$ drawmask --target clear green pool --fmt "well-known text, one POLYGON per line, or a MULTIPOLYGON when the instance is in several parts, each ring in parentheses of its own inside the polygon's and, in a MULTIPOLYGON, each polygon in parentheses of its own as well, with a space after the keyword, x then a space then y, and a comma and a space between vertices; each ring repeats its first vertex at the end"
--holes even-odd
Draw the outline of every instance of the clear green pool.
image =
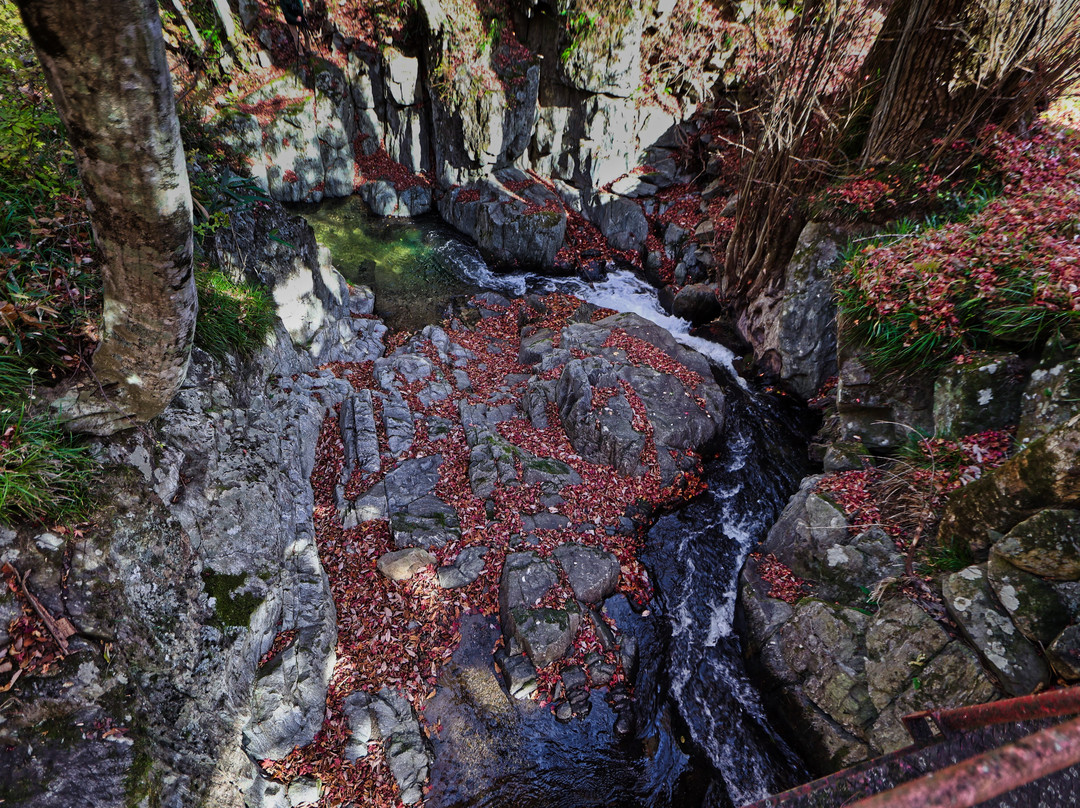
POLYGON ((443 320, 455 298, 467 297, 492 286, 495 278, 474 246, 433 215, 411 219, 381 219, 370 214, 362 200, 356 196, 312 205, 291 206, 311 224, 320 243, 330 249, 335 267, 350 283, 368 285, 375 293, 375 311, 391 328, 413 330, 443 320))

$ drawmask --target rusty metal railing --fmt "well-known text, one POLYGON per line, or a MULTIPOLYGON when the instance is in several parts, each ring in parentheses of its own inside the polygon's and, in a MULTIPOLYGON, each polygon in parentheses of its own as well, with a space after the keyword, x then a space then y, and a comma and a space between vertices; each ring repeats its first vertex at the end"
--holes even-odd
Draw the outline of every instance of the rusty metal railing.
MULTIPOLYGON (((982 751, 968 758, 940 768, 853 803, 843 802, 851 808, 969 808, 1080 764, 1080 717, 1045 727, 1046 722, 1080 715, 1080 685, 995 702, 946 710, 933 710, 907 715, 901 719, 915 743, 904 749, 864 762, 762 800, 746 808, 791 805, 825 805, 830 792, 842 799, 843 785, 849 781, 848 800, 870 784, 874 770, 888 770, 912 756, 918 756, 993 730, 994 725, 1015 724, 1017 732, 1006 732, 1008 742, 982 751)), ((1059 787, 1048 781, 1046 788, 1059 787)), ((876 791, 881 785, 863 791, 876 791)))
POLYGON ((1080 763, 1080 717, 1067 722, 1038 731, 1019 740, 968 759, 957 764, 900 785, 857 802, 850 808, 969 808, 1072 766, 1080 763))

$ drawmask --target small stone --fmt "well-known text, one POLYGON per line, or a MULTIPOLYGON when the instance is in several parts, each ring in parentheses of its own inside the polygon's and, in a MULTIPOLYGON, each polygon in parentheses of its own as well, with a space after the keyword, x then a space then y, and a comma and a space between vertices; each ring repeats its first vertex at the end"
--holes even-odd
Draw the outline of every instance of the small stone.
POLYGON ((567 701, 562 701, 557 706, 555 710, 555 716, 557 720, 564 723, 569 722, 573 716, 573 711, 571 706, 567 701))
POLYGON ((614 730, 615 734, 621 737, 629 736, 634 730, 634 723, 630 713, 627 711, 620 714, 616 720, 614 726, 614 730))
POLYGON ((295 808, 317 804, 321 796, 322 784, 319 779, 309 776, 300 776, 291 782, 287 790, 288 799, 295 808))
POLYGON ((584 670, 579 666, 575 665, 566 667, 561 675, 561 680, 568 691, 584 689, 587 684, 587 676, 584 670))
POLYGON ((376 565, 379 572, 387 578, 394 581, 402 581, 410 578, 422 569, 437 562, 436 557, 426 550, 419 548, 409 548, 386 553, 379 558, 376 565))
POLYGON ((45 532, 35 537, 34 541, 37 546, 42 552, 47 553, 55 552, 59 550, 63 547, 64 541, 60 536, 50 532, 45 532))

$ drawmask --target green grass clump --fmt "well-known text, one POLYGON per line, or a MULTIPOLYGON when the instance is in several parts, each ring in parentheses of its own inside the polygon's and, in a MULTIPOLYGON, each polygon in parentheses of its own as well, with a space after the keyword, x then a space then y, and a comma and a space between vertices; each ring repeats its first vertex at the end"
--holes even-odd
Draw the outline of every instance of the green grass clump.
POLYGON ((198 346, 221 360, 232 353, 247 359, 264 346, 275 321, 275 308, 267 290, 244 281, 235 282, 219 269, 203 265, 195 270, 199 309, 196 325, 195 341, 198 346))
POLYGON ((98 464, 87 446, 66 432, 47 416, 30 416, 24 406, 0 409, 0 523, 10 524, 17 519, 45 522, 77 518, 86 514, 90 506, 90 483, 98 464))

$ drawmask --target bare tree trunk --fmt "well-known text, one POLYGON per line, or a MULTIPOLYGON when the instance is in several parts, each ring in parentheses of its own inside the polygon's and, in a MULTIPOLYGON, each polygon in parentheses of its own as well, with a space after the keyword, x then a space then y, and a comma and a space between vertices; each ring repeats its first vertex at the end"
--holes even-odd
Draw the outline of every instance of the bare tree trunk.
MULTIPOLYGON (((893 13, 903 15, 903 26, 894 42, 892 57, 883 81, 863 153, 865 163, 895 157, 908 150, 913 143, 921 143, 925 134, 937 123, 948 118, 950 104, 949 87, 966 34, 963 28, 967 0, 909 0, 898 4, 893 13)), ((894 18, 885 23, 885 31, 890 34, 894 18)))
POLYGON ((193 235, 190 191, 158 13, 155 0, 16 0, 72 143, 87 196, 95 238, 103 253, 104 321, 101 342, 93 358, 91 378, 82 378, 50 403, 72 430, 106 435, 159 414, 171 400, 185 377, 193 338, 197 303, 192 264, 193 235))

